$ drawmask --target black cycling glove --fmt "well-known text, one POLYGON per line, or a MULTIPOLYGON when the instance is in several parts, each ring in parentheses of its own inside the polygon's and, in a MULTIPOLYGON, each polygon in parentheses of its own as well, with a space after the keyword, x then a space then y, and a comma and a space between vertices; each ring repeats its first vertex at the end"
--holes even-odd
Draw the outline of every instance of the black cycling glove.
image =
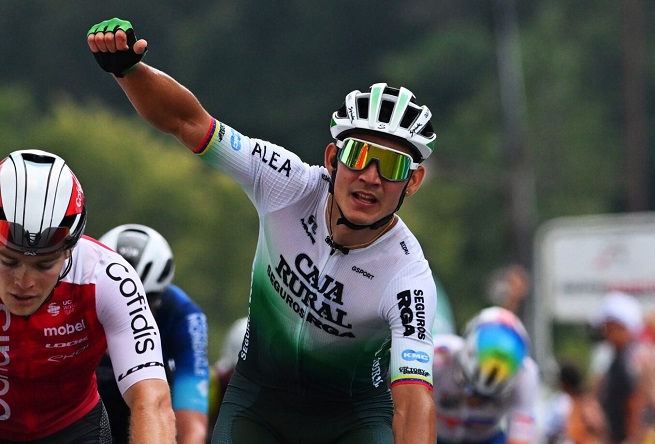
POLYGON ((118 77, 122 77, 126 74, 135 69, 138 63, 145 55, 148 49, 142 54, 136 54, 132 48, 136 42, 136 37, 130 21, 114 18, 99 23, 91 27, 86 36, 100 32, 115 32, 122 29, 127 35, 127 42, 129 49, 126 51, 118 51, 114 53, 106 52, 95 52, 94 56, 97 62, 103 70, 111 73, 118 77))

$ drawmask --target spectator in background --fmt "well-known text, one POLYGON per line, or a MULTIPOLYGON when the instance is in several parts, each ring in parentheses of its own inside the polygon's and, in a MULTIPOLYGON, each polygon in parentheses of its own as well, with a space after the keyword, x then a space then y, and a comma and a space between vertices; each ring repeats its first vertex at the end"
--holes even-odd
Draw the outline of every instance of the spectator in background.
POLYGON ((558 375, 559 391, 553 398, 547 409, 550 415, 546 424, 546 443, 551 444, 602 444, 607 442, 607 432, 606 421, 601 407, 594 395, 586 390, 583 375, 579 367, 571 362, 566 362, 561 364, 558 375))
MULTIPOLYGON (((160 233, 147 226, 135 224, 116 226, 98 240, 116 251, 134 267, 142 281, 149 304, 159 328, 167 379, 171 389, 177 432, 177 444, 204 444, 207 436, 208 418, 209 365, 207 359, 208 330, 206 316, 198 305, 180 288, 172 283, 175 269, 173 253, 168 243, 160 233)), ((112 362, 106 355, 96 371, 100 394, 106 406, 110 419, 114 444, 128 443, 127 425, 130 413, 119 394, 111 371, 112 362)))
POLYGON ((568 444, 571 442, 568 438, 566 431, 566 425, 571 409, 572 401, 572 397, 566 387, 569 384, 565 381, 564 374, 565 364, 560 366, 558 376, 557 385, 554 390, 545 401, 544 415, 543 420, 543 428, 544 442, 547 444, 568 444))
POLYGON ((643 348, 643 357, 641 360, 642 366, 643 382, 642 386, 647 398, 647 405, 644 412, 643 419, 645 430, 645 435, 643 444, 655 444, 655 310, 650 310, 644 314, 644 328, 639 340, 643 348))
POLYGON ((644 349, 638 341, 643 329, 643 317, 641 305, 634 296, 620 292, 610 292, 603 297, 601 306, 593 321, 594 325, 600 329, 604 339, 612 346, 613 353, 611 363, 600 379, 597 389, 598 397, 608 422, 610 439, 610 443, 639 443, 644 436, 643 417, 647 398, 643 388, 643 357, 644 349))
POLYGON ((495 306, 503 307, 520 316, 523 303, 529 292, 531 283, 528 271, 521 264, 513 264, 497 269, 492 273, 487 282, 487 296, 490 302, 495 306))

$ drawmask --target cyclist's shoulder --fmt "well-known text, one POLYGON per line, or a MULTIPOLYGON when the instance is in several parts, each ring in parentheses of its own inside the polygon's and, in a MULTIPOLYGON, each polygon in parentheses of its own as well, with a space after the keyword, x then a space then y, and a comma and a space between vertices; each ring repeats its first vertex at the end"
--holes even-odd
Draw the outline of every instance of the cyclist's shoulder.
POLYGON ((200 306, 185 292, 178 286, 171 283, 161 295, 161 304, 157 311, 157 323, 162 327, 201 322, 206 323, 206 316, 200 306))
POLYGON ((162 304, 173 307, 184 307, 190 311, 202 311, 197 302, 193 300, 185 290, 175 284, 169 284, 161 295, 162 304))
POLYGON ((127 262, 122 256, 97 240, 84 234, 72 250, 72 262, 71 266, 73 275, 88 276, 91 274, 98 275, 102 273, 106 273, 106 267, 113 263, 117 263, 126 266, 127 262))

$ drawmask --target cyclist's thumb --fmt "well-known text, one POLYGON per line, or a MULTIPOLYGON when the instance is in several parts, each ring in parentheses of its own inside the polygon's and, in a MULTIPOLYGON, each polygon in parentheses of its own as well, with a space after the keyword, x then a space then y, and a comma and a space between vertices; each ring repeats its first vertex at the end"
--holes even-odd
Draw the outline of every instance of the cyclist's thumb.
POLYGON ((146 52, 148 44, 146 40, 145 39, 141 39, 134 43, 133 49, 136 54, 142 55, 146 52))

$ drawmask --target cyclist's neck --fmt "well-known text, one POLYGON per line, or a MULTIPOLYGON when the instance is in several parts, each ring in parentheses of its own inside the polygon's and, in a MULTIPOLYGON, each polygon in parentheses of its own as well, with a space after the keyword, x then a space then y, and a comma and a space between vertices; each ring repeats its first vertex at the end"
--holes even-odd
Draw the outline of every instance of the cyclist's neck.
POLYGON ((397 222, 397 218, 394 213, 378 227, 364 226, 367 229, 353 228, 340 220, 344 218, 332 195, 328 195, 325 215, 328 228, 329 236, 326 242, 332 246, 333 250, 339 250, 345 253, 353 249, 364 248, 372 244, 393 227, 397 222))

